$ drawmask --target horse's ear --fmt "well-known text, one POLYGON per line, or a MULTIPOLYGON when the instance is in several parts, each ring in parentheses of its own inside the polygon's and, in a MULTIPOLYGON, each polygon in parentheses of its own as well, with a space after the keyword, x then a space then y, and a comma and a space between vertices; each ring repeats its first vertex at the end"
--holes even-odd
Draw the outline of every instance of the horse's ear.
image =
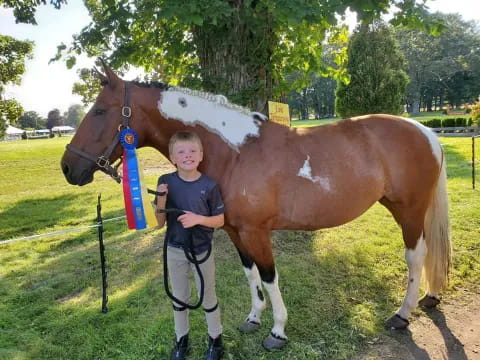
POLYGON ((100 60, 104 69, 106 75, 106 79, 108 83, 109 86, 113 89, 117 87, 122 81, 113 71, 110 67, 106 65, 106 64, 102 58, 100 58, 100 60))
POLYGON ((95 67, 94 67, 93 71, 95 76, 101 81, 102 86, 108 84, 108 78, 95 67))

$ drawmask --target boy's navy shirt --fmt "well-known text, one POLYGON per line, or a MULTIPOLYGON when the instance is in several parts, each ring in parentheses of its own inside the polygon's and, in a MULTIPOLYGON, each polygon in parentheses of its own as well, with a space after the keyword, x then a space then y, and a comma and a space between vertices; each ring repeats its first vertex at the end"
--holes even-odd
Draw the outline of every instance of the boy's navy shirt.
MULTIPOLYGON (((219 188, 215 181, 203 174, 195 181, 186 181, 180 178, 177 171, 159 176, 157 186, 162 183, 168 184, 168 191, 166 204, 166 208, 176 208, 182 210, 187 210, 199 215, 208 216, 215 216, 224 213, 224 205, 219 188)), ((183 248, 191 232, 194 251, 197 255, 207 250, 212 240, 214 228, 198 225, 189 229, 185 229, 181 223, 176 219, 181 215, 177 213, 166 213, 166 219, 167 223, 166 238, 168 245, 179 248, 183 248)), ((157 204, 157 197, 153 203, 157 204)))

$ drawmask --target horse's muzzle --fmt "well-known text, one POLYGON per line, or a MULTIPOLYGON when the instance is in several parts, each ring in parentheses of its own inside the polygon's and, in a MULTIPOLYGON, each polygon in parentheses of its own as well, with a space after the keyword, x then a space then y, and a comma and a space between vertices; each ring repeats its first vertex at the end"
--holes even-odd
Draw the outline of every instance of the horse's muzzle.
POLYGON ((88 168, 84 168, 74 167, 66 160, 64 155, 60 163, 62 171, 66 179, 69 184, 74 185, 82 186, 87 184, 93 181, 93 173, 92 169, 88 168))

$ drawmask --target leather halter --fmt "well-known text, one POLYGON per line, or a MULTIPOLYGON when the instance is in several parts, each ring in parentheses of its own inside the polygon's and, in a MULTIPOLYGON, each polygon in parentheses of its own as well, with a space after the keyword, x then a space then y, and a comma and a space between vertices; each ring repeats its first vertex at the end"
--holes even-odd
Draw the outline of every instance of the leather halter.
POLYGON ((118 183, 121 183, 121 178, 118 173, 118 168, 122 162, 122 157, 120 157, 120 162, 116 165, 112 166, 109 159, 111 155, 119 143, 119 138, 118 134, 124 129, 129 128, 129 120, 131 117, 132 111, 129 105, 128 88, 130 84, 129 82, 124 82, 125 86, 124 105, 121 110, 122 122, 118 127, 118 131, 111 143, 102 155, 96 156, 90 154, 70 144, 66 144, 66 149, 79 156, 96 164, 100 170, 109 175, 118 183))

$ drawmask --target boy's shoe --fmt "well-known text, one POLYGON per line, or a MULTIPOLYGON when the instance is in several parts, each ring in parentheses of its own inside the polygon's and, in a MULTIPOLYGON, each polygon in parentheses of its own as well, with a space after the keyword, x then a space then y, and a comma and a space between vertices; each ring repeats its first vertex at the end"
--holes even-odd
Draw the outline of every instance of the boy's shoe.
POLYGON ((188 342, 188 334, 186 334, 177 341, 173 350, 172 351, 171 360, 182 360, 186 359, 186 355, 189 349, 188 342))
POLYGON ((206 355, 205 360, 218 360, 222 358, 224 352, 223 349, 223 345, 221 336, 220 334, 217 338, 213 339, 209 336, 209 344, 206 355))

